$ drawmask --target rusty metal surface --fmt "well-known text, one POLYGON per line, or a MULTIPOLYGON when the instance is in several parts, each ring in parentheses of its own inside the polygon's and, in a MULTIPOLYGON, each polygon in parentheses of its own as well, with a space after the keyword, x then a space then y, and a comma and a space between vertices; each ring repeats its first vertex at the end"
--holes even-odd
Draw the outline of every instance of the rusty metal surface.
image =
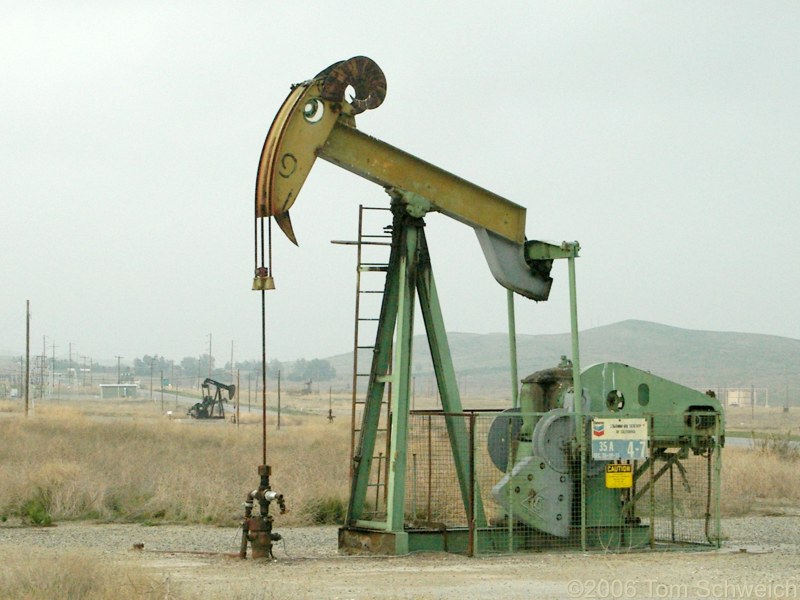
POLYGON ((289 210, 294 203, 315 161, 317 148, 323 145, 338 117, 338 111, 325 107, 325 103, 320 99, 321 81, 307 86, 297 86, 290 93, 272 123, 263 148, 257 174, 256 189, 256 217, 274 216, 278 224, 290 240, 297 244, 289 216, 289 210), (318 119, 315 113, 307 114, 307 110, 321 105, 323 112, 318 119), (315 119, 310 123, 309 118, 315 119))
POLYGON ((386 96, 386 79, 380 68, 370 58, 360 56, 335 63, 317 75, 313 80, 294 86, 278 112, 270 128, 261 154, 256 185, 256 218, 273 217, 290 240, 298 243, 288 214, 318 156, 384 187, 393 187, 416 194, 430 202, 431 208, 473 227, 482 227, 518 244, 524 243, 525 208, 381 141, 362 134, 355 129, 354 115, 379 106, 386 96), (352 98, 345 98, 349 86, 355 94, 352 98))
POLYGON ((316 159, 318 150, 323 146, 334 125, 342 114, 350 116, 381 105, 386 93, 386 80, 378 65, 364 56, 333 64, 312 80, 293 87, 274 119, 263 146, 256 180, 255 217, 275 217, 277 224, 293 243, 297 243, 288 211, 294 203, 316 159), (348 86, 352 86, 356 96, 348 100, 344 98, 348 86))
POLYGON ((339 534, 338 545, 340 553, 345 554, 359 554, 364 553, 378 555, 392 555, 396 554, 395 549, 396 544, 395 539, 395 533, 363 528, 344 527, 339 529, 339 534))
POLYGON ((350 59, 335 63, 317 75, 314 79, 323 79, 321 98, 335 102, 347 101, 352 108, 352 114, 359 114, 365 110, 377 108, 386 97, 387 85, 385 75, 377 64, 366 56, 357 56, 350 59), (348 86, 352 86, 356 96, 351 99, 344 98, 348 86))
POLYGON ((248 531, 247 538, 250 542, 251 552, 252 559, 267 558, 271 558, 272 552, 271 522, 262 517, 252 517, 247 520, 247 527, 248 531))
POLYGON ((389 186, 415 193, 431 202, 436 210, 470 226, 483 227, 511 241, 522 243, 525 238, 524 231, 526 212, 525 208, 406 152, 339 122, 334 127, 319 154, 324 159, 382 186, 389 186))

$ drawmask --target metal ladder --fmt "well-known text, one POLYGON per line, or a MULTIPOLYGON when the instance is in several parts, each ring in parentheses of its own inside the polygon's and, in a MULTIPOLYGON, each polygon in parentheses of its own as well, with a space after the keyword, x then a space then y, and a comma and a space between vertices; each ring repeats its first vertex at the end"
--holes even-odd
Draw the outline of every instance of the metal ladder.
MULTIPOLYGON (((350 457, 350 477, 353 478, 353 459, 360 436, 366 390, 359 391, 359 384, 368 382, 375 348, 376 328, 366 327, 370 324, 378 325, 381 304, 365 307, 363 300, 370 298, 383 299, 385 280, 388 264, 388 255, 378 262, 364 251, 365 247, 376 247, 389 250, 391 246, 391 237, 390 225, 384 226, 380 234, 365 233, 365 212, 382 211, 390 215, 390 209, 382 207, 366 207, 360 204, 359 209, 357 248, 357 268, 354 329, 350 457)), ((375 449, 383 448, 373 459, 369 488, 374 489, 374 505, 376 514, 381 513, 380 507, 385 506, 387 489, 388 457, 390 448, 391 388, 389 383, 381 407, 381 414, 375 449)))

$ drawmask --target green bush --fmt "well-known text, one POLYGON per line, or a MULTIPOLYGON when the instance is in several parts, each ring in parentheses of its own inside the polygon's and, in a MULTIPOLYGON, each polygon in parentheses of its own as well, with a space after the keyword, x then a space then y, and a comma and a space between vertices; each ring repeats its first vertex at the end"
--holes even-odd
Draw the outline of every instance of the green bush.
POLYGON ((327 497, 313 498, 306 503, 303 508, 303 512, 310 520, 314 525, 340 525, 344 523, 347 507, 345 502, 340 498, 329 496, 327 497))
POLYGON ((32 524, 40 526, 48 526, 52 524, 52 517, 48 508, 42 500, 38 498, 27 500, 23 505, 21 513, 22 517, 32 524))

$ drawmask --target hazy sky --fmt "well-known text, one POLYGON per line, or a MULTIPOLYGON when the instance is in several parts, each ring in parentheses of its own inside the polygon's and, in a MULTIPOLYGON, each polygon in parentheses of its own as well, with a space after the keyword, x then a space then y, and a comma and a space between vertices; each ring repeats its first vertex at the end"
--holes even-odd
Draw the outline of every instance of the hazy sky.
MULTIPOLYGON (((763 333, 800 338, 800 242, 800 113, 800 2, 785 2, 315 2, 0 2, 0 140, 2 219, 0 223, 0 350, 23 351, 25 299, 31 299, 34 346, 38 353, 44 336, 64 358, 71 341, 74 353, 105 359, 157 353, 174 359, 205 353, 212 333, 214 355, 224 364, 234 341, 236 360, 260 355, 260 294, 251 291, 253 191, 259 155, 269 124, 293 82, 305 80, 333 62, 360 54, 372 57, 385 71, 389 89, 384 105, 357 118, 359 128, 527 207, 527 237, 552 241, 579 240, 578 287, 581 328, 637 318, 685 328, 763 333)), ((280 237, 273 248, 277 290, 268 295, 268 355, 281 359, 325 357, 352 346, 355 252, 329 240, 355 238, 359 204, 389 206, 382 189, 319 160, 291 214, 300 248, 280 237)), ((429 243, 448 330, 480 333, 506 331, 506 292, 492 280, 472 230, 435 213, 427 218, 429 243)), ((566 265, 560 263, 549 303, 517 299, 518 333, 562 333, 569 329, 566 265)))

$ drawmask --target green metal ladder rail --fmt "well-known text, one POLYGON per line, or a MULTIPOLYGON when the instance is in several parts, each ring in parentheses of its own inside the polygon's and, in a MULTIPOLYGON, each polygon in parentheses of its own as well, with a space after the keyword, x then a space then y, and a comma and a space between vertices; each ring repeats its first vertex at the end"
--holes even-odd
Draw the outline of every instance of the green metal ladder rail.
MULTIPOLYGON (((366 351, 371 351, 369 357, 370 365, 375 349, 374 335, 370 344, 364 343, 361 339, 361 324, 371 322, 378 323, 379 316, 363 316, 361 299, 363 295, 379 294, 383 296, 385 280, 381 282, 380 289, 362 289, 362 273, 386 273, 388 269, 388 262, 364 262, 363 245, 391 247, 391 233, 373 234, 365 234, 364 215, 365 211, 377 211, 390 212, 390 207, 371 207, 359 205, 356 282, 353 358, 350 459, 350 478, 354 476, 353 461, 358 438, 361 432, 362 413, 366 400, 360 395, 358 387, 359 381, 370 376, 370 371, 362 372, 360 368, 360 355, 366 351)), ((385 450, 373 457, 373 477, 367 487, 375 489, 375 516, 380 513, 379 507, 386 502, 390 444, 391 385, 389 385, 381 416, 384 426, 377 429, 376 434, 385 436, 385 450)))

